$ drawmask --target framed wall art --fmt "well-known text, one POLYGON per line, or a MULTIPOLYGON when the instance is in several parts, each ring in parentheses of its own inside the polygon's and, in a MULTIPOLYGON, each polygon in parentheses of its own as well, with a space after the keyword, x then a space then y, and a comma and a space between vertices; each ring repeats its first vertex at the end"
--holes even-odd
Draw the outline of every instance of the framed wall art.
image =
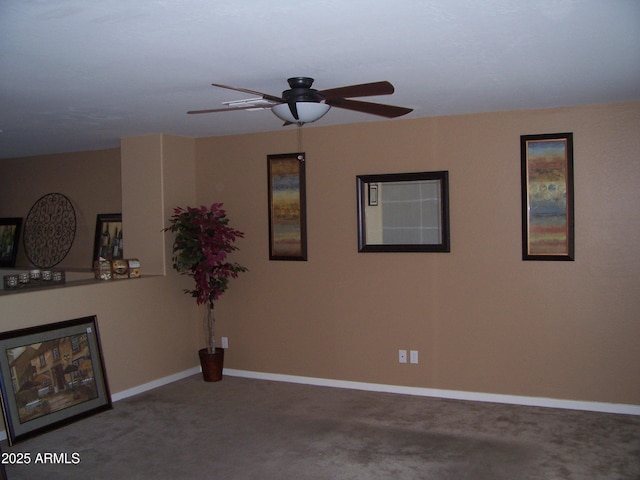
POLYGON ((90 316, 57 323, 0 333, 0 392, 7 437, 10 445, 47 430, 61 426, 95 413, 112 408, 111 399, 105 372, 98 331, 96 316, 90 316))
POLYGON ((14 267, 15 265, 22 223, 22 218, 0 218, 0 267, 14 267))
POLYGON ((94 245, 92 264, 98 260, 104 260, 111 261, 125 258, 123 257, 123 238, 122 217, 120 213, 115 214, 98 214, 96 222, 94 245))
POLYGON ((269 222, 269 260, 294 260, 307 261, 306 208, 305 169, 305 153, 292 153, 289 154, 268 155, 268 200, 269 222))
POLYGON ((573 171, 573 133, 558 133, 556 134, 526 135, 521 136, 522 243, 522 260, 574 261, 574 194, 573 171))

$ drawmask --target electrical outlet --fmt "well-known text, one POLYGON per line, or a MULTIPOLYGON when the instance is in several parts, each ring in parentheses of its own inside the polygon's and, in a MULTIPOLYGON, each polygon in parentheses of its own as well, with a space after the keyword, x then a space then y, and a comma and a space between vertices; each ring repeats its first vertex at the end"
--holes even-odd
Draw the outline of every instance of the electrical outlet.
POLYGON ((416 350, 411 350, 410 353, 410 363, 413 364, 418 364, 418 351, 416 350))
POLYGON ((399 363, 407 363, 407 350, 399 350, 399 363))
POLYGON ((228 337, 221 337, 221 345, 223 349, 225 349, 229 348, 228 343, 228 337))

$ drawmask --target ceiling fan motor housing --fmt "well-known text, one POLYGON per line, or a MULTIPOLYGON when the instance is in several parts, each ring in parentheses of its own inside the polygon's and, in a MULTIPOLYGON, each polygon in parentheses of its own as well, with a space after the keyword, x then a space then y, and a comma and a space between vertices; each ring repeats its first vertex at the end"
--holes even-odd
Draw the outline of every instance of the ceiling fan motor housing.
POLYGON ((287 103, 296 102, 311 102, 320 103, 324 98, 316 89, 312 89, 311 86, 315 79, 308 77, 293 77, 288 79, 288 83, 291 89, 282 92, 282 97, 287 103))
POLYGON ((290 77, 288 81, 290 89, 282 92, 282 98, 285 100, 294 119, 301 125, 300 117, 297 104, 300 103, 321 103, 325 98, 316 89, 312 89, 311 86, 313 83, 314 79, 309 77, 290 77))

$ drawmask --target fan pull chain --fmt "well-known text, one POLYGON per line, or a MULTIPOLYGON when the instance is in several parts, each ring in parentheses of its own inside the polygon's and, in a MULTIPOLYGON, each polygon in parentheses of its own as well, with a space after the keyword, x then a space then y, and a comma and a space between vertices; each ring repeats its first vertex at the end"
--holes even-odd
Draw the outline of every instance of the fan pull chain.
POLYGON ((302 152, 303 151, 302 142, 303 144, 302 137, 302 125, 298 124, 297 129, 297 150, 298 152, 302 152))

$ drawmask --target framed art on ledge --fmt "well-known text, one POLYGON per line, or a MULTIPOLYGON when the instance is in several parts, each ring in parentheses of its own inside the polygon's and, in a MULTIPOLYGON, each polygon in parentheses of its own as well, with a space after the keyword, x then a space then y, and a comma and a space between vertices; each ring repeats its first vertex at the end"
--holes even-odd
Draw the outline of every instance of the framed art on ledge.
POLYGON ((305 153, 292 153, 289 154, 268 155, 268 193, 269 221, 269 260, 307 260, 306 213, 305 166, 305 153))
POLYGON ((111 261, 125 258, 123 257, 123 240, 122 217, 120 213, 115 214, 98 214, 97 216, 95 232, 93 258, 92 263, 98 260, 106 260, 111 261))
POLYGON ((0 218, 0 267, 14 267, 15 264, 22 222, 22 218, 0 218))
POLYGON ((522 252, 523 260, 541 260, 574 261, 574 197, 573 174, 573 140, 572 133, 559 133, 557 134, 527 135, 521 136, 522 228, 522 252))
POLYGON ((0 333, 0 394, 8 441, 11 446, 16 442, 98 412, 111 408, 111 399, 107 383, 99 337, 96 316, 90 316, 56 323, 0 333))

